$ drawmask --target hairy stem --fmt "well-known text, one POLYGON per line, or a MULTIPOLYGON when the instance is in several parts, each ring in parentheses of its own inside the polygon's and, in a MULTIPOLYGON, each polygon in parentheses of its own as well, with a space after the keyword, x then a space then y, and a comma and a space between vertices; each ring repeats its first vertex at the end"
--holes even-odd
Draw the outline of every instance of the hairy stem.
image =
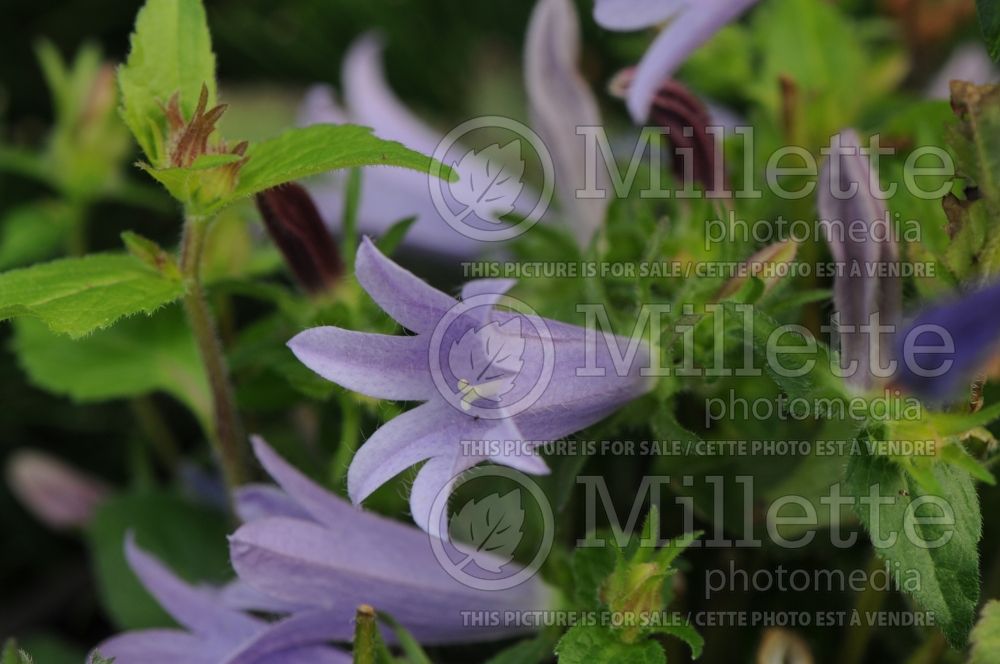
POLYGON ((244 432, 235 404, 235 399, 215 321, 206 300, 200 278, 200 265, 205 236, 209 220, 197 217, 186 217, 181 249, 180 267, 187 284, 187 292, 184 298, 184 307, 208 377, 213 401, 213 432, 210 436, 224 473, 229 489, 242 484, 247 480, 244 458, 244 432))

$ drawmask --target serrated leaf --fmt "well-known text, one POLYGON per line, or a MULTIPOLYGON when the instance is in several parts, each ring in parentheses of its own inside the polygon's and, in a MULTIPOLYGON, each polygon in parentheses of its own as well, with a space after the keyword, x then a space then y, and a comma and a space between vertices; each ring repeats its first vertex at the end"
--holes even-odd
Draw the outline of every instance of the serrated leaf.
POLYGON ((451 193, 458 202, 466 206, 459 216, 473 214, 485 221, 500 223, 500 217, 511 213, 523 188, 522 180, 525 164, 520 153, 520 140, 515 140, 502 147, 498 144, 494 144, 478 152, 470 150, 455 165, 455 170, 463 175, 462 179, 451 187, 451 193))
POLYGON ((161 307, 180 298, 185 291, 182 281, 169 279, 151 269, 132 256, 113 254, 96 254, 84 257, 58 260, 0 274, 0 319, 27 316, 38 318, 52 330, 76 338, 109 326, 121 318, 139 313, 149 314, 161 307))
POLYGON ((919 604, 931 613, 951 644, 957 648, 965 647, 980 592, 978 545, 982 530, 982 519, 975 487, 967 472, 948 464, 934 464, 928 471, 941 492, 936 496, 950 505, 956 521, 946 544, 932 548, 920 547, 907 536, 907 526, 927 543, 944 535, 948 526, 917 523, 915 516, 923 515, 907 507, 920 497, 934 495, 925 488, 926 482, 919 482, 888 458, 861 454, 851 457, 847 470, 846 491, 854 497, 856 512, 870 533, 873 525, 868 505, 859 502, 863 496, 867 501, 873 486, 878 486, 878 495, 891 501, 878 507, 878 532, 871 535, 883 538, 894 532, 896 541, 875 550, 882 559, 898 567, 902 581, 912 569, 919 575, 919 590, 900 585, 905 590, 910 590, 919 604))
POLYGON ((1000 5, 994 0, 977 0, 977 8, 979 20, 983 35, 992 58, 997 61, 1000 61, 1000 5))
MULTIPOLYGON (((231 200, 249 196, 280 184, 305 178, 332 170, 368 166, 396 166, 429 173, 432 163, 431 159, 394 141, 386 141, 375 136, 370 128, 353 125, 337 125, 322 124, 301 128, 291 129, 276 137, 250 146, 246 155, 250 159, 240 172, 239 182, 231 200)), ((452 171, 445 166, 441 166, 442 177, 452 177, 452 171)))
POLYGON ((662 634, 669 635, 684 641, 690 648, 692 655, 692 659, 697 659, 701 656, 704 646, 704 639, 693 626, 683 620, 679 615, 675 614, 671 623, 658 625, 652 628, 651 632, 662 634))
POLYGON ((980 618, 971 634, 972 647, 968 664, 993 664, 1000 660, 1000 600, 991 600, 985 604, 980 614, 980 618))
POLYGON ((210 422, 211 397, 207 379, 193 338, 179 307, 172 307, 148 317, 133 317, 109 329, 98 331, 78 341, 52 333, 39 321, 24 319, 16 322, 13 346, 20 364, 33 384, 54 393, 67 396, 79 402, 95 402, 142 395, 156 391, 164 391, 188 406, 204 425, 210 422))
POLYGON ((160 559, 180 576, 193 583, 213 582, 220 583, 227 580, 228 554, 226 539, 229 528, 225 516, 167 493, 152 492, 115 496, 101 506, 86 533, 95 570, 99 594, 104 608, 121 629, 138 629, 170 626, 174 623, 142 586, 125 561, 123 544, 127 531, 134 531, 139 545, 160 559))
POLYGON ((614 571, 616 563, 616 551, 610 546, 596 546, 592 547, 579 547, 573 552, 572 563, 572 569, 574 585, 574 598, 579 607, 585 610, 596 610, 602 607, 603 603, 600 592, 605 581, 614 571))
POLYGON ((458 548, 483 569, 495 573, 501 573, 503 566, 513 560, 513 553, 523 537, 523 525, 525 513, 521 501, 521 490, 513 490, 502 496, 498 493, 491 494, 478 500, 474 499, 468 501, 449 523, 449 533, 458 548))
POLYGON ((490 658, 485 664, 538 664, 551 661, 555 645, 558 641, 559 631, 552 629, 546 629, 532 639, 526 640, 509 647, 490 658))
POLYGON ((180 107, 186 119, 192 116, 203 84, 208 88, 208 107, 214 106, 216 96, 215 59, 204 9, 200 0, 148 0, 137 17, 127 62, 119 68, 118 77, 123 103, 122 113, 124 120, 151 163, 157 167, 165 165, 163 139, 166 123, 163 107, 176 92, 179 96, 180 107))
POLYGON ((153 269, 172 279, 181 279, 180 269, 174 257, 155 242, 141 235, 127 230, 120 235, 129 253, 153 269))
POLYGON ((661 646, 654 641, 645 641, 629 644, 623 643, 611 632, 605 628, 597 626, 577 625, 570 629, 562 638, 556 646, 559 664, 661 664, 666 664, 666 656, 661 646))

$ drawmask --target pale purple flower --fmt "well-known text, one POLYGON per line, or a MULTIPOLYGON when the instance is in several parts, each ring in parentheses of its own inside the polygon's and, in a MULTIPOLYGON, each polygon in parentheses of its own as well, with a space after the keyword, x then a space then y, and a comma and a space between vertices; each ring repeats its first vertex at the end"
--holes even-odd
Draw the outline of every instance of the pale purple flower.
POLYGON ((939 401, 955 397, 962 386, 969 386, 976 372, 984 370, 984 364, 996 349, 1000 340, 1000 284, 994 284, 948 302, 938 303, 919 312, 912 322, 896 338, 896 356, 900 367, 893 383, 928 400, 939 401))
POLYGON ((264 441, 256 437, 253 442, 257 458, 281 488, 255 484, 236 491, 237 509, 246 524, 230 537, 231 559, 243 585, 228 589, 228 601, 252 610, 281 611, 281 606, 313 611, 317 615, 324 615, 334 635, 352 626, 357 605, 368 604, 396 619, 423 644, 442 644, 507 638, 530 630, 522 626, 503 627, 469 624, 463 620, 463 612, 535 611, 553 608, 554 592, 536 577, 507 590, 475 590, 451 578, 434 556, 428 535, 413 527, 355 507, 309 480, 275 453, 264 441))
MULTIPOLYGON (((525 49, 525 80, 533 127, 548 149, 554 164, 555 182, 563 215, 581 247, 586 247, 595 233, 604 223, 610 198, 580 198, 576 192, 588 188, 585 152, 585 136, 576 132, 579 127, 601 126, 602 122, 596 98, 577 68, 580 55, 580 30, 578 16, 571 0, 538 0, 527 30, 525 49)), ((607 169, 598 165, 595 175, 597 188, 607 191, 610 180, 607 169)))
POLYGON ((1000 72, 981 43, 975 42, 965 44, 957 47, 928 86, 926 90, 926 97, 933 99, 949 100, 951 96, 950 84, 952 80, 960 80, 982 85, 1000 82, 1000 72))
MULTIPOLYGON (((382 64, 382 42, 375 34, 366 34, 356 40, 347 53, 342 68, 342 77, 346 106, 342 108, 330 86, 315 86, 308 91, 299 114, 299 123, 303 125, 352 122, 372 127, 379 136, 398 141, 421 153, 432 155, 445 134, 430 127, 408 109, 394 94, 386 80, 382 64)), ((403 169, 366 169, 363 175, 358 224, 360 232, 378 236, 401 219, 415 216, 416 220, 407 233, 406 241, 408 245, 440 254, 466 257, 482 253, 490 244, 469 238, 451 227, 434 205, 427 174, 403 169)), ((326 178, 320 185, 309 187, 327 221, 339 223, 344 209, 343 175, 334 175, 326 178)), ((473 154, 466 166, 476 169, 479 160, 473 154)), ((469 178, 467 169, 458 169, 459 178, 469 178)))
POLYGON ((632 31, 666 24, 639 63, 634 80, 628 91, 627 105, 634 122, 643 124, 647 119, 654 96, 665 79, 669 78, 691 53, 724 26, 738 17, 758 0, 595 0, 594 16, 597 23, 606 29, 622 31, 632 31))
POLYGON ((838 271, 834 279, 834 300, 840 328, 840 357, 845 368, 856 368, 847 377, 848 384, 863 390, 870 389, 886 378, 893 351, 890 339, 901 316, 901 284, 898 274, 899 255, 894 233, 884 200, 875 194, 879 176, 871 167, 868 157, 861 154, 861 140, 856 131, 848 128, 832 138, 830 156, 821 169, 817 195, 820 221, 838 271), (887 335, 865 330, 873 324, 892 328, 887 335))
POLYGON ((303 612, 273 623, 230 608, 216 590, 191 586, 171 573, 162 563, 138 547, 130 534, 126 541, 126 557, 130 566, 148 590, 181 627, 172 629, 150 629, 127 632, 104 641, 94 650, 106 659, 114 658, 115 664, 287 664, 349 664, 353 659, 348 653, 322 644, 326 641, 349 641, 353 632, 352 625, 333 622, 321 612, 303 612))
MULTIPOLYGON (((570 0, 540 0, 532 15, 525 40, 525 83, 533 127, 552 160, 554 181, 565 225, 584 248, 604 221, 610 198, 579 198, 576 193, 592 184, 605 192, 611 179, 603 162, 597 163, 594 183, 587 183, 585 165, 586 136, 577 133, 577 128, 602 125, 596 98, 579 72, 580 34, 578 17, 570 0)), ((372 33, 359 38, 350 49, 343 63, 344 107, 340 104, 329 86, 316 86, 308 92, 299 116, 300 124, 353 122, 373 127, 381 136, 401 142, 418 151, 431 155, 445 136, 419 119, 394 95, 385 78, 381 59, 382 43, 372 33)), ((476 255, 495 246, 462 235, 444 220, 431 197, 427 175, 395 169, 368 169, 363 176, 358 226, 362 232, 378 235, 393 223, 410 216, 418 218, 407 234, 406 243, 435 253, 463 256, 476 255)), ((343 175, 332 176, 312 191, 328 221, 340 219, 343 208, 343 175)), ((489 172, 481 153, 463 150, 464 158, 450 164, 459 177, 458 188, 475 180, 475 174, 489 172)), ((527 215, 539 197, 518 178, 511 178, 508 185, 526 191, 519 196, 515 190, 500 198, 513 200, 516 213, 527 215)))
POLYGON ((58 529, 82 527, 89 523, 97 509, 110 493, 109 487, 101 481, 45 453, 35 450, 25 449, 13 453, 7 463, 7 482, 12 492, 35 517, 52 528, 58 529))
POLYGON ((348 494, 358 504, 390 478, 423 461, 410 493, 410 510, 418 526, 440 536, 439 524, 431 516, 431 508, 437 495, 450 489, 458 474, 487 459, 534 474, 547 473, 547 466, 535 452, 543 443, 564 437, 601 420, 651 388, 653 382, 640 371, 649 366, 649 347, 641 340, 626 340, 571 325, 493 308, 514 282, 507 280, 480 280, 467 283, 462 290, 462 303, 433 288, 382 255, 367 238, 358 249, 356 268, 358 281, 381 308, 414 335, 393 336, 351 331, 333 327, 318 327, 300 333, 288 343, 298 358, 318 374, 347 388, 376 398, 424 402, 380 427, 359 449, 348 472, 348 494), (462 445, 463 441, 512 441, 518 449, 497 453, 462 445))

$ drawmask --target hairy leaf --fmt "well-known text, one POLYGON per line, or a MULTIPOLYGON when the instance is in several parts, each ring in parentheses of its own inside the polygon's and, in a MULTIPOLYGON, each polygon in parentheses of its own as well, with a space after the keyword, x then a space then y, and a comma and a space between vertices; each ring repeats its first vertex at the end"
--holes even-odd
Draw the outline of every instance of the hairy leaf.
POLYGON ((185 289, 181 281, 167 278, 151 269, 132 256, 112 254, 96 254, 84 257, 58 260, 0 274, 0 319, 27 316, 38 318, 53 331, 77 338, 112 324, 120 318, 142 312, 148 314, 182 296, 185 289))

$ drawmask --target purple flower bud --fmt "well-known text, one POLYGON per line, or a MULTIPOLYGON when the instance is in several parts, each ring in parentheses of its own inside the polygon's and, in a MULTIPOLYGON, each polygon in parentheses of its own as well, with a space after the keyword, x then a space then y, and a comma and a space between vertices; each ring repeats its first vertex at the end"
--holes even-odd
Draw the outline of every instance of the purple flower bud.
POLYGON ((298 184, 288 183, 262 192, 256 196, 256 203, 271 238, 280 250, 300 285, 308 292, 315 294, 324 292, 334 285, 343 274, 343 265, 337 246, 321 218, 318 209, 307 191, 298 184))
POLYGON ((20 450, 12 455, 7 464, 7 481, 12 492, 36 518, 54 529, 61 529, 82 527, 89 523, 98 507, 110 493, 109 488, 102 482, 69 466, 48 454, 33 450, 20 450))

